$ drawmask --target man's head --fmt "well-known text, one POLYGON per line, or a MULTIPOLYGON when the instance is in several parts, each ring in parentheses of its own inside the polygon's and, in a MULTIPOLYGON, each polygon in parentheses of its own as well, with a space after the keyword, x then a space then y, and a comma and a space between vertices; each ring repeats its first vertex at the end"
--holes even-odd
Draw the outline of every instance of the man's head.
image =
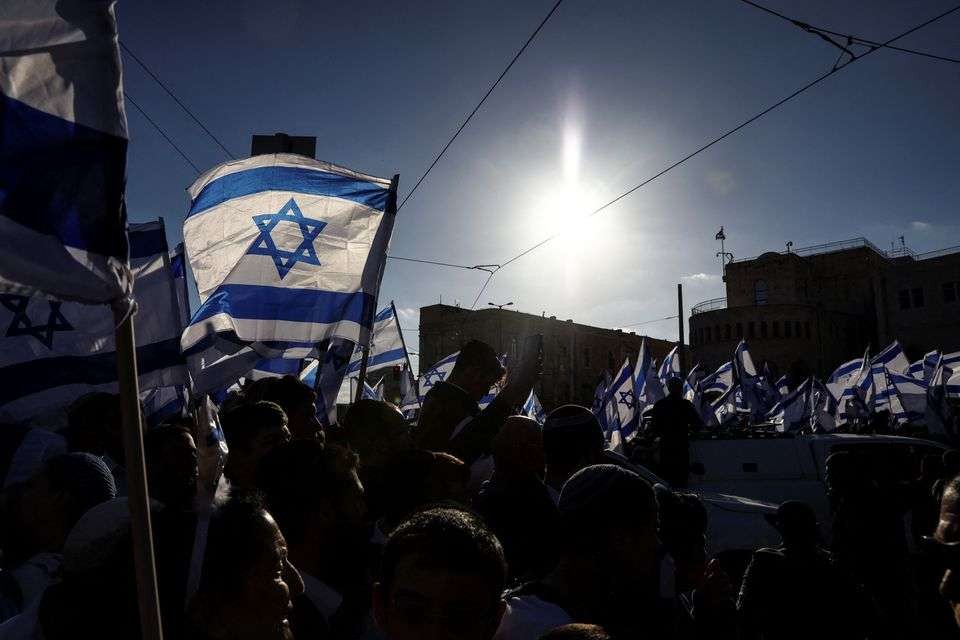
POLYGON ((389 640, 431 640, 435 639, 488 640, 494 636, 505 608, 501 595, 506 583, 507 569, 501 544, 479 518, 463 510, 447 508, 435 508, 415 513, 393 532, 384 547, 380 579, 374 590, 374 611, 377 624, 389 640))
POLYGON ((343 421, 345 436, 350 448, 358 454, 362 468, 380 469, 386 466, 387 462, 391 457, 408 450, 412 447, 410 427, 397 407, 391 403, 368 399, 363 399, 351 405, 343 421))
POLYGON ((4 552, 4 561, 9 567, 42 551, 59 552, 67 536, 73 526, 87 510, 116 496, 116 487, 110 470, 102 460, 88 453, 75 452, 56 456, 46 461, 41 470, 26 482, 6 488, 2 493, 3 516, 0 520, 0 544, 4 552))
POLYGON ((599 589, 616 589, 625 584, 638 584, 648 587, 655 581, 658 561, 657 556, 658 507, 653 488, 636 473, 612 464, 601 464, 587 467, 574 474, 563 487, 559 498, 561 558, 579 565, 592 574, 588 579, 603 580, 595 586, 599 589))
POLYGON ((816 547, 818 534, 816 515, 813 509, 807 503, 799 501, 786 501, 779 506, 776 514, 768 517, 768 519, 781 535, 784 545, 789 549, 808 550, 816 547))
POLYGON ((673 491, 659 483, 655 488, 658 505, 660 539, 673 559, 675 567, 676 592, 687 592, 702 586, 707 564, 706 547, 706 537, 708 522, 707 511, 702 501, 696 494, 673 491))
POLYGON ((581 468, 601 461, 605 443, 603 431, 595 415, 588 409, 579 405, 570 404, 561 406, 550 413, 545 421, 543 429, 543 442, 546 464, 550 475, 565 480, 581 468))
POLYGON ((122 435, 122 421, 118 395, 104 392, 93 392, 82 396, 72 403, 67 412, 67 426, 64 432, 70 451, 84 451, 100 456, 107 454, 117 463, 122 463, 124 454, 122 435))
POLYGON ((258 401, 235 406, 221 416, 221 423, 225 439, 229 448, 224 474, 234 487, 240 490, 249 490, 255 486, 257 466, 262 458, 274 448, 290 440, 291 436, 287 426, 287 416, 280 406, 272 402, 258 401))
POLYGON ((683 391, 683 383, 682 379, 676 376, 671 376, 667 381, 667 390, 669 395, 677 397, 681 396, 683 391))
POLYGON ((275 403, 282 408, 288 419, 288 427, 294 439, 323 439, 322 426, 316 416, 316 393, 306 384, 294 376, 288 375, 281 377, 264 378, 248 384, 244 389, 244 396, 248 402, 265 401, 275 403))
POLYGON ((197 448, 191 431, 185 424, 165 424, 147 432, 144 437, 144 442, 150 495, 169 507, 177 509, 189 509, 196 494, 199 471, 197 448))
POLYGON ((838 497, 853 488, 857 481, 856 459, 849 451, 841 451, 830 454, 826 460, 826 485, 831 496, 838 497))
POLYGON ((947 483, 941 502, 938 525, 933 537, 929 542, 929 550, 937 552, 944 570, 940 585, 940 592, 953 610, 956 623, 960 627, 960 476, 956 476, 947 483))
POLYGON ((503 377, 505 370, 492 347, 480 341, 472 340, 462 347, 451 375, 449 381, 465 390, 473 400, 478 401, 484 396, 495 383, 503 377))
POLYGON ((352 452, 336 445, 325 445, 309 440, 294 440, 277 447, 266 455, 260 463, 257 476, 257 487, 264 494, 269 509, 292 547, 321 543, 329 554, 336 554, 339 547, 350 544, 361 538, 366 516, 366 508, 363 489, 357 474, 358 457, 352 452))
POLYGON ((543 478, 546 464, 545 460, 542 428, 536 421, 524 416, 510 416, 493 441, 493 457, 497 473, 507 477, 522 478, 543 478))
POLYGON ((386 527, 395 525, 413 512, 433 503, 452 502, 465 505, 470 503, 467 488, 470 477, 470 468, 460 460, 450 454, 415 449, 411 449, 393 459, 385 470, 384 515, 386 527))

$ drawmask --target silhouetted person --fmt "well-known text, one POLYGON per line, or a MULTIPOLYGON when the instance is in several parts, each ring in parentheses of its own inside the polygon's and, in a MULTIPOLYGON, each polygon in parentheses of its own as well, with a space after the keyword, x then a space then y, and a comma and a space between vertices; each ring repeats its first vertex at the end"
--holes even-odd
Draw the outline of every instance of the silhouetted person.
POLYGON ((673 488, 685 488, 688 482, 689 464, 689 431, 703 428, 702 420, 694 405, 683 397, 683 381, 677 377, 671 377, 667 383, 668 395, 656 402, 651 412, 650 435, 660 438, 660 474, 673 488))
POLYGON ((289 375, 278 378, 274 377, 261 379, 246 385, 243 390, 243 396, 246 402, 268 401, 277 404, 287 416, 287 426, 293 439, 315 439, 323 442, 325 438, 323 428, 316 415, 316 393, 306 384, 294 376, 289 375))
POLYGON ((229 452, 223 474, 230 482, 232 491, 236 493, 252 490, 256 482, 257 467, 261 460, 269 451, 291 439, 287 417, 282 408, 274 402, 259 401, 248 403, 241 403, 222 414, 221 422, 225 440, 229 448, 229 452))
POLYGON ((545 466, 541 426, 534 420, 521 416, 511 416, 494 440, 495 473, 483 486, 476 502, 476 510, 482 515, 503 545, 512 579, 525 580, 542 576, 552 569, 557 559, 554 537, 559 517, 559 512, 542 480, 545 466))
POLYGON ((463 346, 448 379, 436 383, 427 394, 419 417, 415 440, 420 448, 450 453, 470 466, 479 458, 491 452, 493 439, 515 407, 523 404, 530 392, 538 374, 537 354, 525 353, 518 367, 510 372, 506 384, 494 400, 482 412, 477 404, 494 384, 502 379, 506 372, 492 347, 474 339, 463 346))
POLYGON ((557 408, 548 415, 545 421, 543 431, 543 440, 546 465, 546 484, 555 502, 559 500, 560 493, 567 480, 578 471, 588 466, 603 463, 605 442, 603 431, 596 417, 588 408, 579 405, 569 404, 557 408))
POLYGON ((199 473, 198 452, 191 430, 183 424, 166 424, 148 431, 144 436, 144 442, 150 497, 159 501, 169 508, 184 511, 191 510, 196 493, 199 473))
POLYGON ((818 527, 813 509, 804 502, 789 501, 781 504, 771 522, 781 534, 782 546, 774 549, 761 549, 755 552, 743 580, 738 604, 742 625, 742 640, 765 640, 823 638, 864 638, 872 622, 863 598, 856 586, 838 567, 831 555, 817 545, 818 527))

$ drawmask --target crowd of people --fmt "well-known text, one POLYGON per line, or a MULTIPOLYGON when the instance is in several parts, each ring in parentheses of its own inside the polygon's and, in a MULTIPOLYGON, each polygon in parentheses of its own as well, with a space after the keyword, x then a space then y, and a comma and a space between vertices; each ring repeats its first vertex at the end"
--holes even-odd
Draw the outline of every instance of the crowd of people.
MULTIPOLYGON (((662 474, 672 486, 649 484, 628 459, 607 450, 601 424, 588 408, 568 404, 550 411, 543 425, 516 413, 539 375, 535 357, 506 372, 491 347, 476 341, 464 345, 452 373, 429 392, 415 426, 387 401, 359 400, 337 426, 324 429, 316 417, 314 391, 292 376, 250 382, 221 406, 220 421, 229 452, 220 478, 210 478, 201 426, 193 418, 178 418, 146 431, 145 440, 161 618, 166 637, 194 640, 248 639, 519 640, 862 638, 948 638, 958 636, 960 600, 960 451, 925 459, 917 481, 882 484, 849 452, 835 453, 828 461, 833 536, 828 549, 811 506, 786 501, 769 520, 782 537, 782 546, 753 551, 745 565, 707 556, 708 513, 699 497, 686 489, 686 432, 697 425, 677 383, 655 409, 651 428, 664 446, 662 474), (507 375, 501 394, 482 412, 476 403, 495 382, 507 375)), ((0 551, 0 639, 133 638, 141 637, 118 403, 109 393, 79 399, 59 434, 12 424, 0 426, 0 551)))

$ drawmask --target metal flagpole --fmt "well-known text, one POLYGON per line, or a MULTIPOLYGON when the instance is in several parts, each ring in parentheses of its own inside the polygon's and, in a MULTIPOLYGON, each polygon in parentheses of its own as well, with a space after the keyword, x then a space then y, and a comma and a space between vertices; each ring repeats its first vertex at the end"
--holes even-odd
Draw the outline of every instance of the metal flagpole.
MULTIPOLYGON (((362 398, 363 388, 363 384, 365 380, 369 357, 369 346, 372 339, 374 321, 376 314, 377 301, 375 297, 372 307, 369 320, 369 327, 367 344, 362 346, 363 350, 357 384, 357 390, 354 398, 354 402, 359 402, 362 398)), ((391 180, 389 200, 386 209, 392 215, 396 215, 396 197, 399 180, 399 174, 395 174, 391 180)), ((384 258, 377 280, 377 294, 379 294, 379 288, 382 281, 383 271, 385 267, 386 261, 384 258)))
POLYGON ((411 363, 399 319, 396 309, 394 301, 391 299, 391 306, 397 326, 408 367, 408 374, 412 377, 415 392, 419 403, 419 390, 418 379, 413 373, 412 363, 411 363))
POLYGON ((678 310, 678 353, 680 364, 680 371, 681 377, 685 377, 686 369, 684 342, 685 337, 684 330, 684 320, 683 297, 682 283, 677 283, 678 310))
POLYGON ((144 640, 162 640, 163 636, 161 623, 154 556, 144 449, 142 433, 133 318, 136 312, 135 308, 124 317, 123 312, 115 310, 114 315, 117 326, 115 336, 119 391, 123 429, 125 462, 128 484, 128 506, 131 517, 133 546, 141 627, 144 640))

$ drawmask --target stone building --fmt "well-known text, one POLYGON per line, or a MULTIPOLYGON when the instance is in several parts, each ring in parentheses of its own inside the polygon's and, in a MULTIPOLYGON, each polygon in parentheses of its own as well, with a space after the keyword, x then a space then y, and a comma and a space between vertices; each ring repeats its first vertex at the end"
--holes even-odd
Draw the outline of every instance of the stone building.
MULTIPOLYGON (((470 339, 479 339, 511 357, 517 357, 522 351, 525 337, 539 334, 543 336, 543 376, 535 389, 546 410, 568 402, 590 405, 597 384, 606 369, 614 373, 628 356, 634 363, 643 336, 630 332, 599 328, 550 317, 491 308, 474 311, 453 306, 438 304, 420 308, 420 372, 425 371, 440 359, 456 351, 470 339)), ((662 359, 675 344, 668 341, 647 337, 647 345, 655 358, 662 359)))
POLYGON ((735 260, 725 266, 726 297, 703 302, 691 308, 690 341, 693 359, 713 368, 729 359, 738 340, 747 339, 754 361, 768 360, 800 377, 809 374, 828 375, 838 364, 861 355, 868 345, 874 353, 895 339, 900 341, 911 361, 931 350, 955 351, 960 349, 960 247, 918 255, 905 247, 887 252, 861 238, 778 253, 772 251, 755 258, 735 260))

